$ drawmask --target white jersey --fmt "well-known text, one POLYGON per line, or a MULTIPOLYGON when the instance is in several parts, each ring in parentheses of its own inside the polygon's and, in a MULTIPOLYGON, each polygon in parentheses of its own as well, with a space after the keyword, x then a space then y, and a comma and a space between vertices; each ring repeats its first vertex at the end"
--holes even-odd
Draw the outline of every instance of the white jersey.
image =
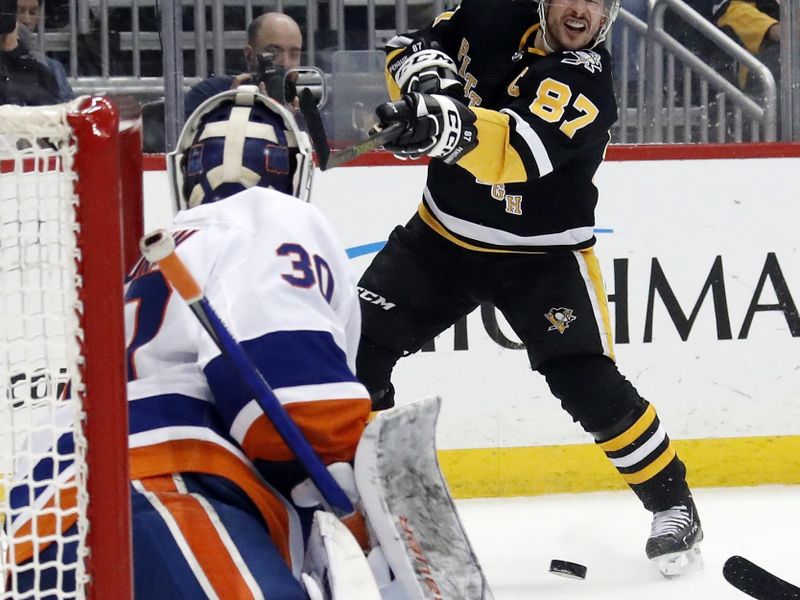
MULTIPOLYGON (((179 255, 205 293, 206 298, 258 366, 278 398, 326 463, 351 460, 370 411, 369 394, 354 376, 354 363, 360 331, 360 315, 355 283, 345 253, 328 222, 315 207, 274 190, 254 187, 218 202, 179 212, 171 227, 179 255)), ((275 538, 283 528, 289 537, 294 537, 281 500, 266 496, 263 474, 252 465, 287 462, 294 458, 240 380, 180 296, 173 292, 157 268, 141 258, 130 274, 126 286, 126 323, 132 480, 188 470, 224 476, 238 484, 265 514, 275 538)))

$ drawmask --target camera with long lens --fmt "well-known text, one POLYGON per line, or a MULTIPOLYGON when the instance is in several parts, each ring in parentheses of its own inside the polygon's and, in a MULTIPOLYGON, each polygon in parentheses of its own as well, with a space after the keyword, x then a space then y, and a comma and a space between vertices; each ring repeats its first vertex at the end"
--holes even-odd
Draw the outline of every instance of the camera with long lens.
POLYGON ((280 102, 288 104, 292 102, 297 95, 296 85, 292 78, 288 77, 286 69, 282 66, 274 63, 274 53, 266 51, 260 53, 256 55, 257 63, 256 73, 252 73, 252 81, 257 85, 263 83, 267 93, 270 97, 280 102))

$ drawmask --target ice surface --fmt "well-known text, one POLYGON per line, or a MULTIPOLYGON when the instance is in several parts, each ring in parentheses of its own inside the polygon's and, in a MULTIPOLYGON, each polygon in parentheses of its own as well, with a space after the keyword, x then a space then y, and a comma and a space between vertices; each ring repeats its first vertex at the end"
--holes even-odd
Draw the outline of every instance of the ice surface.
POLYGON ((664 579, 645 557, 644 547, 650 524, 650 513, 644 510, 632 492, 607 492, 522 498, 461 500, 457 503, 462 519, 497 600, 642 600, 746 600, 747 596, 734 589, 722 578, 722 565, 730 555, 739 554, 788 581, 800 586, 800 486, 765 486, 752 488, 696 489, 694 494, 705 535, 701 547, 705 565, 703 570, 670 580, 664 579), (581 563, 588 567, 586 580, 579 581, 562 578, 547 572, 553 557, 581 563))

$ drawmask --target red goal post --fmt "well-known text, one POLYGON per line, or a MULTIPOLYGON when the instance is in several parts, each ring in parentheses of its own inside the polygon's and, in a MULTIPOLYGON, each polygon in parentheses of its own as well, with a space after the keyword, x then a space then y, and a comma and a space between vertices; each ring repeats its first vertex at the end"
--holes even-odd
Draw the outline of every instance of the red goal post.
POLYGON ((141 231, 141 124, 134 119, 121 122, 115 103, 105 97, 86 97, 69 104, 41 107, 0 106, 0 443, 0 600, 47 595, 58 598, 131 599, 132 584, 123 301, 123 229, 130 255, 141 231), (123 207, 136 217, 123 228, 123 207), (32 595, 23 592, 33 586, 32 595))

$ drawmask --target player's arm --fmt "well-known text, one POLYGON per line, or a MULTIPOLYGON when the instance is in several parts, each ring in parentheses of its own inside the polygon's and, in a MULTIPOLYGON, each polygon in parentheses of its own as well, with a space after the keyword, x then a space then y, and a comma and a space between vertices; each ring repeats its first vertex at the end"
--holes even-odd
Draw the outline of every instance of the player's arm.
POLYGON ((454 59, 458 50, 458 36, 460 17, 460 7, 455 10, 442 13, 428 26, 414 33, 398 35, 389 40, 385 48, 387 56, 385 74, 388 92, 392 100, 399 100, 404 93, 415 92, 434 94, 439 93, 456 96, 462 95, 463 85, 459 77, 454 59))
MULTIPOLYGON (((447 164, 457 164, 486 183, 512 183, 543 177, 587 147, 607 138, 608 130, 616 119, 616 107, 610 82, 601 70, 593 73, 583 64, 566 66, 557 64, 550 74, 526 79, 524 71, 509 87, 509 92, 515 100, 499 111, 467 106, 455 100, 436 95, 408 94, 398 102, 381 105, 376 111, 382 126, 399 121, 407 124, 407 129, 396 141, 385 145, 388 150, 413 158, 422 155, 440 158, 447 164)), ((607 70, 609 65, 599 65, 607 70)))

